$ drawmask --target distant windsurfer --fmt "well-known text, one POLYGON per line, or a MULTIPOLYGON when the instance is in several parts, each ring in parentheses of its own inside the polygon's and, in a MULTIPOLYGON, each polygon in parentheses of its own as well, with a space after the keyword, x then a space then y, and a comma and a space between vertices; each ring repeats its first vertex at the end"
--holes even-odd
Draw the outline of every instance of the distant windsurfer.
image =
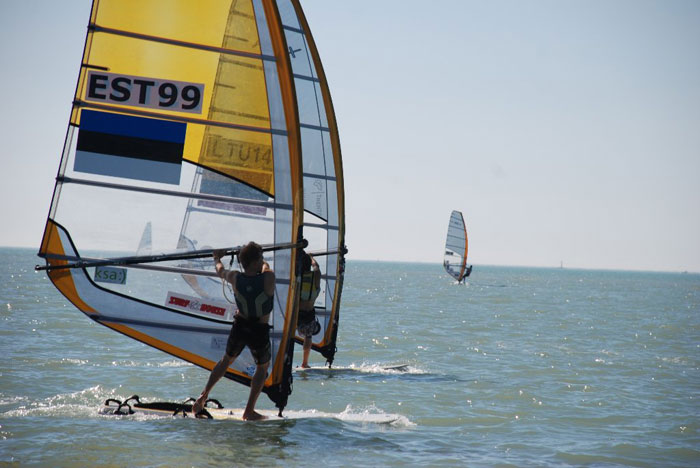
POLYGON ((205 388, 194 404, 192 410, 195 416, 201 412, 213 387, 223 376, 244 348, 248 346, 257 366, 251 381, 248 401, 242 417, 245 420, 258 420, 267 418, 255 411, 255 405, 263 387, 271 357, 271 351, 268 322, 273 306, 273 298, 275 286, 275 275, 263 258, 261 245, 251 242, 242 248, 239 254, 239 262, 243 268, 243 272, 225 269, 221 261, 224 251, 216 250, 213 254, 217 275, 232 285, 237 308, 224 355, 212 370, 205 388))
POLYGON ((459 282, 462 283, 466 283, 466 278, 470 276, 473 266, 473 265, 466 267, 465 273, 462 277, 459 282))
POLYGON ((301 269, 302 273, 300 298, 299 307, 299 316, 297 322, 297 330, 300 336, 304 336, 302 368, 310 368, 308 361, 310 352, 312 345, 312 336, 318 334, 321 328, 320 324, 316 318, 314 304, 320 292, 320 283, 321 275, 318 263, 313 257, 302 250, 301 253, 301 269))

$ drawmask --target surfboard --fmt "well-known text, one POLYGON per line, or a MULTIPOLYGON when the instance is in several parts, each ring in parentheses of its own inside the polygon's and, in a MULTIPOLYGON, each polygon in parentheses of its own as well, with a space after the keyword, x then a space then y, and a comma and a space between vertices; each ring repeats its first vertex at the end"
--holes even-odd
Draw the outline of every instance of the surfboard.
MULTIPOLYGON (((195 418, 192 414, 192 403, 182 403, 160 402, 142 403, 137 398, 131 397, 123 402, 113 399, 108 399, 99 410, 99 414, 106 415, 125 416, 135 414, 139 414, 164 417, 199 419, 205 419, 243 421, 250 422, 243 419, 244 408, 237 408, 209 407, 205 408, 206 412, 201 417, 195 418)), ((397 421, 403 417, 398 414, 376 413, 354 413, 346 412, 336 413, 313 410, 287 410, 281 418, 276 410, 257 409, 256 411, 267 418, 253 422, 266 422, 305 419, 334 419, 349 422, 364 423, 387 424, 397 421)))
MULTIPOLYGON (((267 417, 267 419, 255 422, 292 420, 301 419, 335 419, 348 422, 388 424, 397 421, 401 416, 397 414, 372 413, 370 414, 356 413, 338 413, 322 412, 314 410, 289 410, 285 411, 282 417, 279 417, 277 411, 260 409, 255 411, 267 417)), ((240 408, 234 409, 213 409, 209 411, 214 419, 232 420, 243 421, 242 416, 244 410, 240 408)))
POLYGON ((381 366, 359 367, 336 367, 316 366, 312 366, 308 368, 296 367, 292 370, 295 372, 326 373, 345 373, 354 372, 369 373, 379 371, 397 371, 402 372, 407 370, 409 366, 408 364, 400 364, 402 365, 381 366))

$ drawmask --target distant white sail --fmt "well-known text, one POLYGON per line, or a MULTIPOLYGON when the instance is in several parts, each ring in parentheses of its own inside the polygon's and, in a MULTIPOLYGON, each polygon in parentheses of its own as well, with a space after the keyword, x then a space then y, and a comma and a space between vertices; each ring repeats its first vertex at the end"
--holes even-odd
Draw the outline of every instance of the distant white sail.
POLYGON ((147 222, 141 237, 136 253, 136 255, 150 255, 152 252, 152 226, 150 221, 147 222))
POLYGON ((458 281, 462 281, 471 272, 471 267, 467 268, 468 242, 466 226, 461 212, 454 210, 451 214, 448 227, 443 265, 447 272, 458 281))

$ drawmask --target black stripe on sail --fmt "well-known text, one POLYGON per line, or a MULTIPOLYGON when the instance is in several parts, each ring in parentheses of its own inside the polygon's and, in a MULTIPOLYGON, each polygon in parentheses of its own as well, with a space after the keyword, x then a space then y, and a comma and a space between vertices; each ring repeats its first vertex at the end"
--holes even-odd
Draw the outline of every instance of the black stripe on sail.
POLYGON ((104 133, 80 130, 78 137, 77 150, 95 153, 155 161, 180 164, 184 148, 184 143, 179 143, 104 133))

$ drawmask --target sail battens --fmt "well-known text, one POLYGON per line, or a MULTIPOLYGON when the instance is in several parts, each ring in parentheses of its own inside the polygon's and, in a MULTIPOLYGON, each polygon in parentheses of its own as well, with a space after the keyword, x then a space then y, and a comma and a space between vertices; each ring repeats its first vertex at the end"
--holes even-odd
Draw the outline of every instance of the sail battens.
POLYGON ((83 63, 82 62, 81 67, 89 69, 92 69, 104 71, 109 71, 109 67, 108 67, 97 65, 87 63, 83 63))
POLYGON ((303 29, 300 29, 296 27, 282 24, 282 26, 284 30, 294 32, 299 33, 303 35, 305 33, 303 29))
POLYGON ((339 226, 335 226, 326 224, 314 223, 305 222, 303 227, 321 228, 319 229, 331 230, 335 231, 339 230, 339 226))
MULTIPOLYGON (((89 316, 97 322, 108 324, 119 324, 165 330, 179 331, 212 335, 216 335, 227 336, 230 332, 230 322, 226 321, 220 321, 225 326, 216 328, 214 327, 206 327, 149 321, 123 318, 111 316, 95 315, 89 316)), ((270 338, 277 339, 281 339, 281 334, 271 331, 270 338)), ((202 317, 194 315, 189 316, 198 319, 202 319, 202 317)))
POLYGON ((336 177, 322 174, 306 173, 306 172, 302 174, 305 177, 323 180, 327 180, 334 181, 336 180, 336 177))
POLYGON ((294 78, 304 80, 313 82, 318 83, 320 83, 320 80, 317 78, 310 76, 303 75, 297 74, 293 74, 294 78))
POLYGON ((277 60, 275 56, 262 54, 258 54, 242 51, 183 41, 167 38, 155 36, 118 29, 100 26, 95 24, 89 24, 88 29, 94 31, 148 41, 189 48, 214 52, 256 59, 264 60, 274 62, 277 60))
POLYGON ((237 212, 229 211, 223 208, 221 209, 208 208, 196 207, 192 206, 189 211, 194 212, 204 213, 222 216, 228 216, 241 218, 246 219, 251 219, 258 220, 266 222, 274 222, 274 219, 261 216, 242 214, 237 212))
POLYGON ((121 190, 171 196, 228 203, 240 205, 255 206, 287 210, 291 210, 294 206, 287 204, 257 200, 236 198, 204 193, 185 192, 179 191, 160 189, 131 185, 104 182, 95 180, 82 179, 71 177, 59 176, 55 179, 60 183, 67 184, 76 184, 121 190))
POLYGON ((328 132, 331 130, 327 127, 322 126, 300 123, 299 127, 319 131, 328 132))
MULTIPOLYGON (((134 319, 105 315, 99 315, 95 314, 89 316, 100 323, 113 323, 167 330, 184 331, 195 333, 199 333, 219 335, 228 335, 230 332, 230 324, 224 322, 222 327, 202 327, 189 324, 185 325, 164 322, 160 322, 134 319)), ((192 315, 191 317, 199 319, 200 317, 192 315)))
MULTIPOLYGON (((125 264, 119 266, 121 267, 146 270, 184 274, 208 277, 219 278, 216 272, 190 268, 178 267, 171 267, 146 264, 125 264)), ((43 258, 54 260, 83 261, 86 262, 98 262, 108 260, 94 257, 82 257, 52 254, 40 255, 43 258)))
POLYGON ((271 128, 249 126, 214 120, 199 119, 177 115, 166 114, 138 109, 132 107, 126 108, 102 104, 77 99, 72 103, 77 107, 90 108, 130 114, 154 118, 165 119, 180 122, 198 124, 209 126, 239 130, 285 136, 288 134, 286 130, 271 128))

